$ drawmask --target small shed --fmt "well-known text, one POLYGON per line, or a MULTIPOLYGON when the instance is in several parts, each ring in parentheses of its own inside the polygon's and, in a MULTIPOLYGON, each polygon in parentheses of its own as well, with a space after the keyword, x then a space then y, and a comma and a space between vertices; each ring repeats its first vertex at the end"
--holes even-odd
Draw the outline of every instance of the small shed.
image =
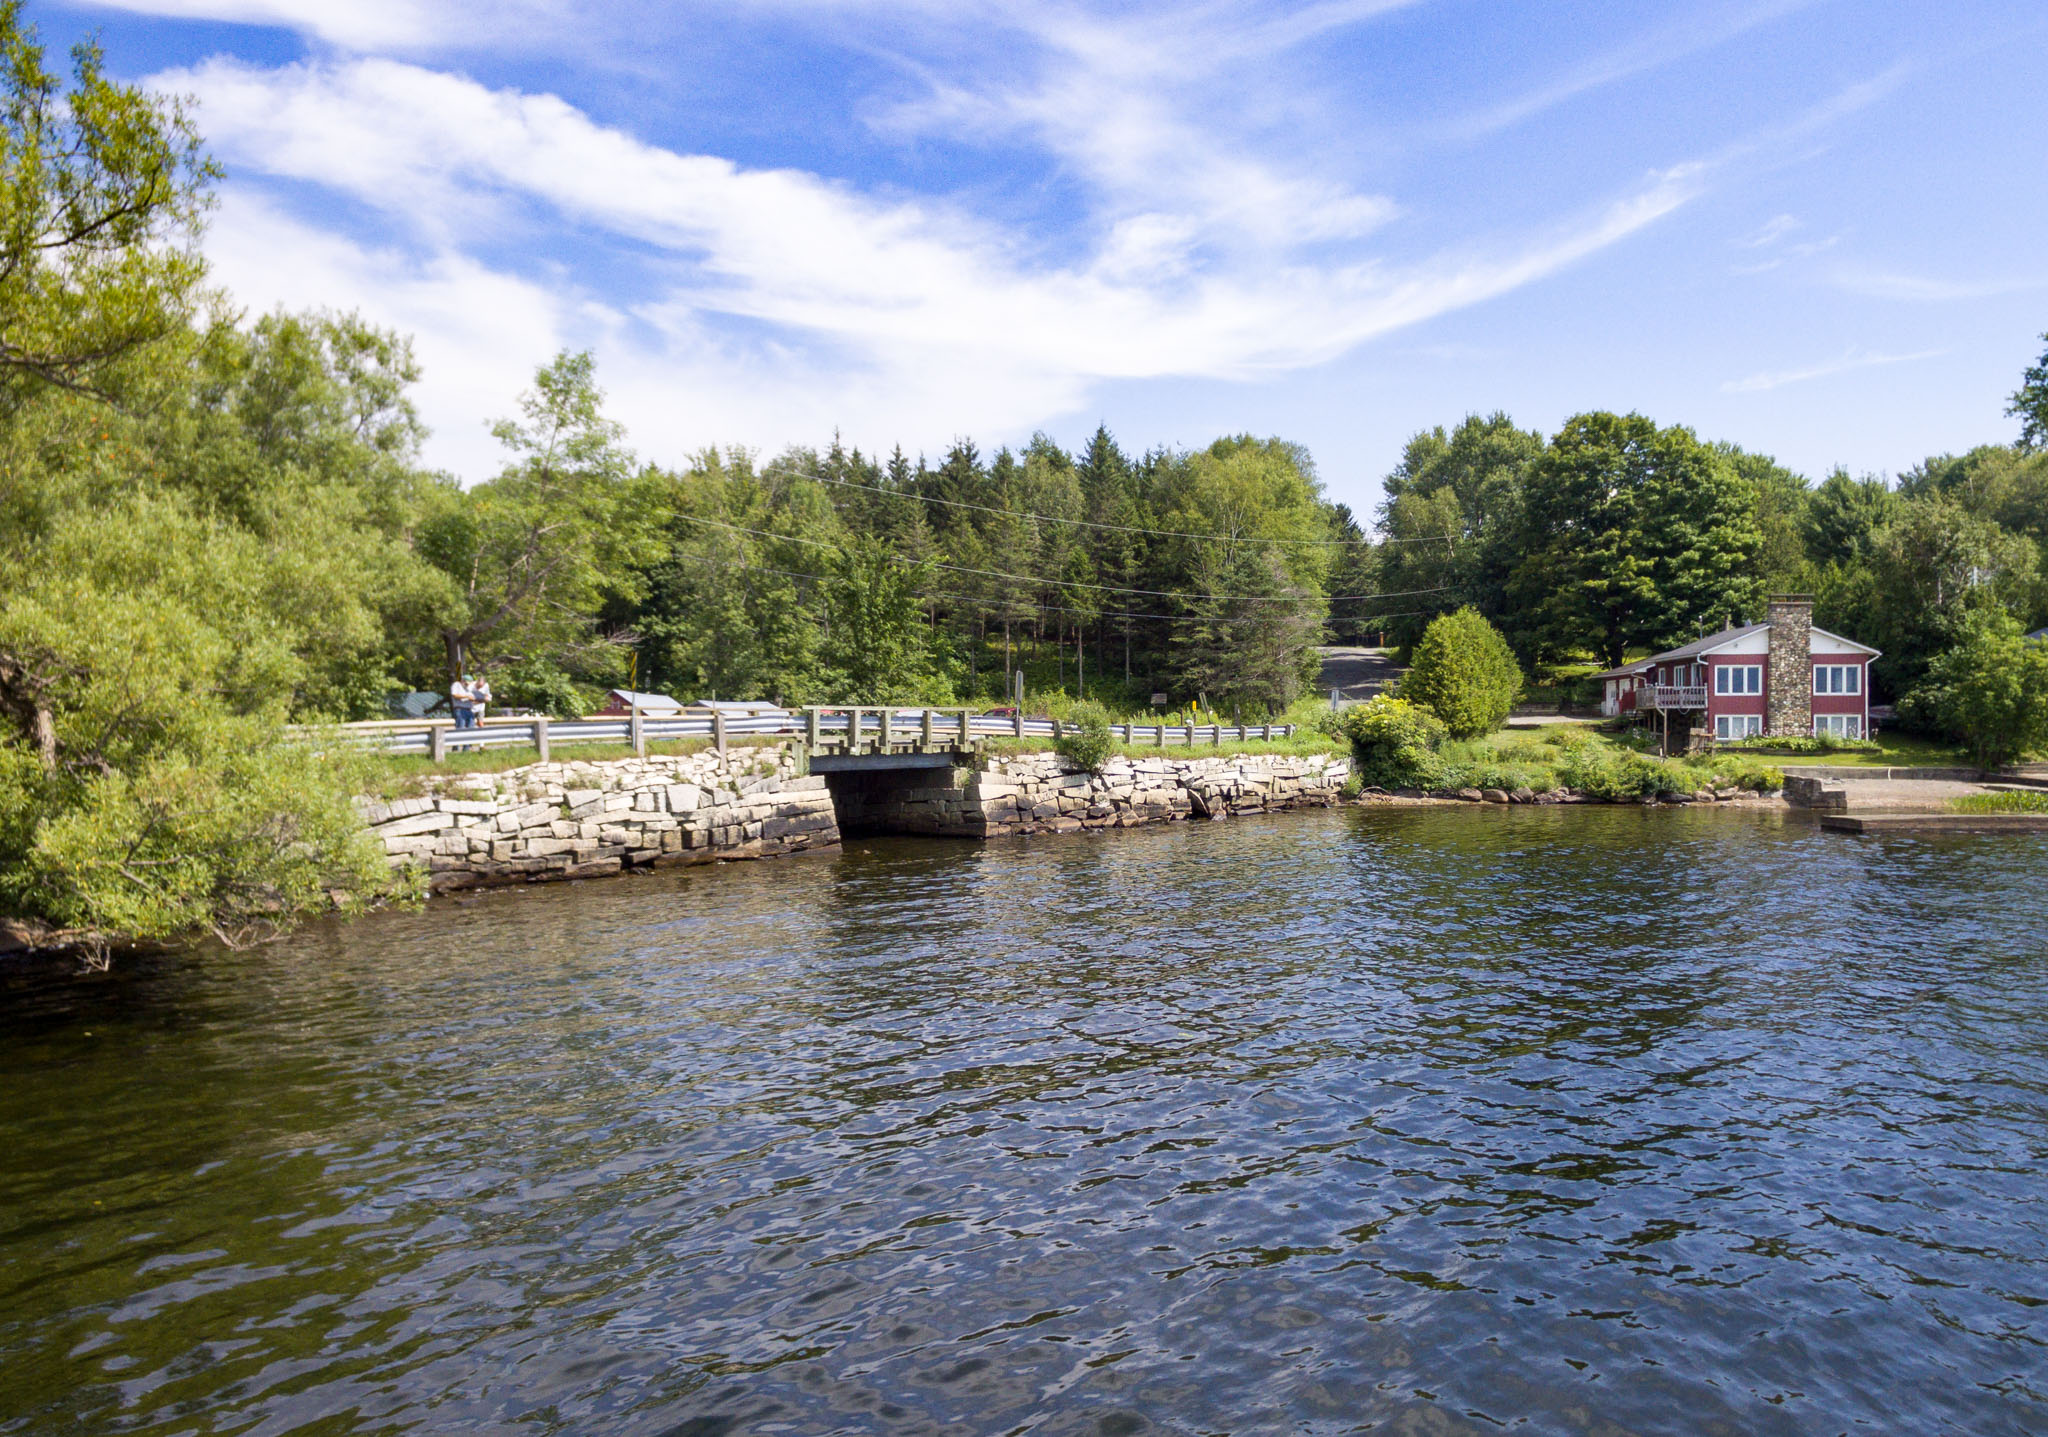
POLYGON ((604 706, 598 710, 599 716, 615 717, 628 716, 636 709, 643 715, 653 716, 658 715, 665 716, 679 713, 684 707, 679 701, 667 695, 647 693, 618 689, 608 691, 604 706))

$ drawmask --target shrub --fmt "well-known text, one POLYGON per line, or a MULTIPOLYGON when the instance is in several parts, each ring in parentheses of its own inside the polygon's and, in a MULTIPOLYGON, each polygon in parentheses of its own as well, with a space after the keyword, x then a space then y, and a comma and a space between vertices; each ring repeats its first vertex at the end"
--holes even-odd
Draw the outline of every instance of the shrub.
POLYGON ((1063 722, 1061 734, 1054 739, 1053 747, 1060 756, 1076 768, 1090 772, 1098 772, 1114 750, 1109 714, 1101 705, 1092 701, 1081 701, 1073 704, 1063 722))
POLYGON ((1942 730, 1967 746, 1974 760, 1986 768, 1996 768, 2048 746, 2048 645, 2024 638, 2019 623, 1999 610, 1971 613, 1955 645, 1932 659, 1924 683, 1906 696, 1899 709, 1902 719, 1942 730))
POLYGON ((1432 786, 1437 776, 1436 754, 1447 735, 1446 727, 1434 714, 1404 699, 1383 695, 1341 712, 1337 727, 1352 746, 1355 769, 1363 784, 1392 788, 1432 786))
POLYGON ((1513 653, 1498 631, 1474 609, 1467 607, 1432 621, 1414 648, 1412 666, 1399 685, 1401 697, 1431 710, 1454 737, 1472 737, 1498 728, 1522 693, 1523 677, 1513 653))

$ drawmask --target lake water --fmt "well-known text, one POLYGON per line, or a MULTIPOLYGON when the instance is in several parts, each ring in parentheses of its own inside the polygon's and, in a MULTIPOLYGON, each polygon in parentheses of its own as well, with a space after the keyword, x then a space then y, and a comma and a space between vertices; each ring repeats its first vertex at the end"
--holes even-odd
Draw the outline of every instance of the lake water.
POLYGON ((2035 837, 1848 838, 1773 812, 1454 808, 1328 812, 991 844, 866 840, 843 854, 534 889, 320 928, 273 949, 132 961, 106 977, 16 972, 0 985, 0 1433, 1418 1432, 2021 1433, 2048 1429, 2048 844, 2035 837))

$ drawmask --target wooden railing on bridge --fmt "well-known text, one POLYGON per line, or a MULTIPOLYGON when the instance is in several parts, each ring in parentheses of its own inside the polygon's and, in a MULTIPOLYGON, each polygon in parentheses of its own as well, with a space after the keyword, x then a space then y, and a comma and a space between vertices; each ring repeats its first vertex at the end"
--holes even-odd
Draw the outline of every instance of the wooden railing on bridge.
MULTIPOLYGON (((733 739, 802 738, 813 753, 970 751, 984 739, 1060 738, 1066 727, 1060 720, 983 712, 966 708, 832 706, 788 710, 766 706, 748 709, 689 709, 657 716, 641 713, 563 721, 540 717, 488 717, 474 728, 457 728, 452 719, 373 721, 308 729, 309 733, 332 734, 365 751, 418 756, 440 763, 452 752, 531 747, 544 762, 558 745, 610 745, 645 753, 648 743, 705 740, 722 753, 733 739)), ((1111 724, 1112 733, 1125 744, 1196 746, 1290 738, 1297 730, 1288 724, 1233 725, 1159 724, 1111 724)))

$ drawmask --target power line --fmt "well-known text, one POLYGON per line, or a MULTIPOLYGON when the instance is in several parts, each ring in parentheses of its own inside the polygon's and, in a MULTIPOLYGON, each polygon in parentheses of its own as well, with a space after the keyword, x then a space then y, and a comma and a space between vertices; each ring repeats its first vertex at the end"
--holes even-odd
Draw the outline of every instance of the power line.
POLYGON ((1290 540, 1164 530, 1037 514, 878 486, 773 464, 759 471, 764 475, 777 473, 873 493, 1007 517, 1114 532, 1232 543, 1252 543, 1309 547, 1337 547, 1453 541, 1451 533, 1407 538, 1311 539, 1290 540))
MULTIPOLYGON (((1152 590, 1028 576, 927 560, 935 568, 1041 586, 1073 589, 1077 588, 1124 594, 1224 602, 1254 602, 1297 603, 1301 600, 1282 596, 1202 594, 1152 590)), ((762 538, 802 544, 845 552, 843 547, 835 542, 748 528, 677 511, 675 517, 689 522, 762 538)), ((1450 587, 1445 585, 1421 589, 1373 594, 1324 596, 1327 602, 1355 602, 1442 592, 1450 587)))
MULTIPOLYGON (((1177 623, 1200 622, 1223 623, 1251 622, 1250 616, 1213 618, 1197 615, 1084 610, 1053 604, 1034 603, 1033 607, 1051 612, 1073 614, 1095 619, 1141 619, 1177 623)), ((822 583, 831 582, 831 576, 794 571, 758 564, 734 564, 705 560, 700 562, 701 567, 722 572, 743 572, 764 573, 822 583)), ((912 589, 910 593, 923 598, 956 599, 979 603, 986 597, 951 591, 924 589, 912 589)), ((1372 614, 1372 618, 1394 618, 1434 612, 1428 609, 1372 614)))

